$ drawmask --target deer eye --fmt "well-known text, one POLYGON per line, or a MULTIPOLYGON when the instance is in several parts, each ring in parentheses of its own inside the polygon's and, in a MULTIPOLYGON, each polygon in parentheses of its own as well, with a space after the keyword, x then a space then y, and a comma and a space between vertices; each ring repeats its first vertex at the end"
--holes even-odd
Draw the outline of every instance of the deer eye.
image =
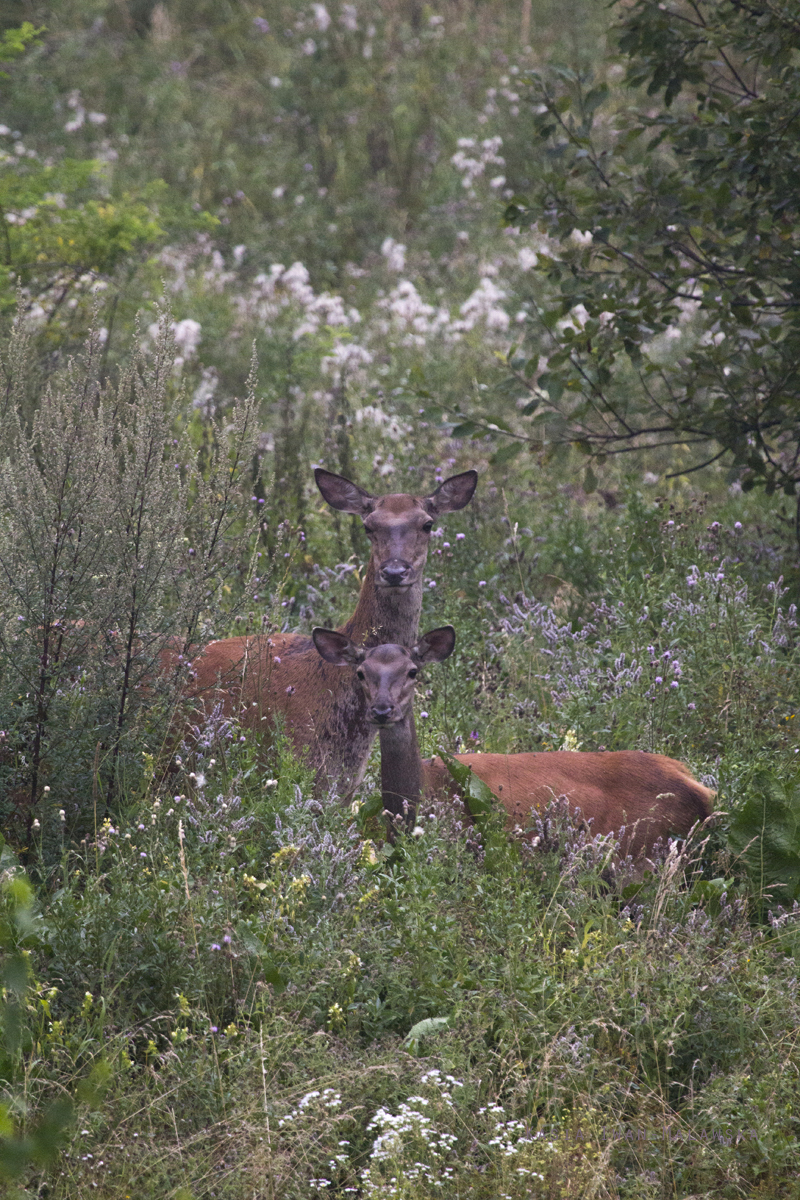
POLYGON ((422 531, 429 534, 432 530, 433 526, 433 521, 427 521, 422 527, 422 531))
POLYGON ((357 669, 357 678, 361 681, 365 680, 365 675, 363 671, 359 669, 358 671, 357 669))
POLYGON ((412 668, 408 673, 408 678, 412 679, 416 679, 418 673, 416 668, 412 668))

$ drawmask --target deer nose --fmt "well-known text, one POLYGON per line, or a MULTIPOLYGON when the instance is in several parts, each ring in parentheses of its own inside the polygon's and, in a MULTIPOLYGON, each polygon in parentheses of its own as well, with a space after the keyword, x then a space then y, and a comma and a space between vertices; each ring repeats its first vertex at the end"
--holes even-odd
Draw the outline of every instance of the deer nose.
POLYGON ((410 563, 397 559, 392 559, 383 564, 380 571, 381 580, 386 586, 393 587, 402 586, 409 582, 409 578, 412 569, 410 563))
POLYGON ((390 704, 383 703, 381 704, 375 704, 370 708, 372 720, 376 723, 381 724, 387 723, 393 711, 393 706, 390 704))

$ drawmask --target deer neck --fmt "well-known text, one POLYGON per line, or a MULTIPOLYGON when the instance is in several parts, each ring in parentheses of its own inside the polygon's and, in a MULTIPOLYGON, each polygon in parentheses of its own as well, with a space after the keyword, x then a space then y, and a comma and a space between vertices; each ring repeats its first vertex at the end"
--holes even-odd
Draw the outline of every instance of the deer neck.
POLYGON ((403 720, 380 729, 381 769, 381 782, 383 806, 387 812, 404 817, 408 829, 413 826, 422 785, 422 769, 413 713, 409 713, 403 720))
POLYGON ((393 588, 377 586, 375 561, 370 557, 355 612, 340 630, 358 644, 369 647, 389 642, 409 648, 416 642, 422 603, 422 578, 408 588, 393 588))

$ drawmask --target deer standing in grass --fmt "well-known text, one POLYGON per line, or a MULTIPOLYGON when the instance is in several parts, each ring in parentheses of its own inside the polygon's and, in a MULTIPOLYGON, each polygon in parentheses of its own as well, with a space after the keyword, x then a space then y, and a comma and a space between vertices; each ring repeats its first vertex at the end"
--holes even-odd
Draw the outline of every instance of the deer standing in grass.
MULTIPOLYGON (((621 853, 637 858, 649 853, 657 841, 670 835, 686 836, 695 823, 704 821, 710 814, 711 791, 693 778, 688 766, 676 760, 639 751, 597 752, 564 751, 508 754, 459 754, 454 757, 466 765, 488 786, 506 810, 508 828, 523 826, 532 811, 544 807, 551 799, 565 795, 573 812, 579 809, 582 820, 591 821, 592 834, 621 834, 621 853)), ((354 667, 365 696, 368 718, 380 727, 381 771, 384 810, 390 815, 389 833, 403 813, 412 822, 420 795, 458 794, 458 787, 441 759, 420 760, 413 714, 413 696, 418 664, 448 658, 456 641, 451 625, 427 633, 411 651, 391 644, 364 650, 340 632, 316 629, 312 633, 318 652, 332 665, 354 667)))
MULTIPOLYGON (((261 730, 278 715, 298 752, 308 749, 308 760, 320 778, 336 785, 341 795, 351 794, 362 778, 376 726, 367 721, 364 693, 356 678, 333 668, 319 656, 311 638, 293 632, 228 638, 210 643, 193 661, 191 695, 202 700, 206 707, 220 701, 226 715, 235 715, 246 729, 261 730)), ((327 503, 334 509, 361 517, 372 549, 355 611, 340 629, 343 635, 367 647, 388 641, 408 647, 416 643, 422 600, 423 574, 434 520, 446 513, 464 508, 471 500, 478 480, 476 471, 463 472, 442 482, 430 496, 418 497, 407 494, 372 495, 343 477, 319 468, 315 472, 316 483, 327 503)))

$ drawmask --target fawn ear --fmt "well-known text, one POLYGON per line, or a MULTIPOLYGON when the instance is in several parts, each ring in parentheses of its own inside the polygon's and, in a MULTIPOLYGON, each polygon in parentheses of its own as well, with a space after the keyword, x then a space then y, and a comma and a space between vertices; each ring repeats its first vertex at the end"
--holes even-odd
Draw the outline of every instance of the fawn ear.
POLYGON ((463 508, 471 501, 477 485, 478 475, 475 470, 470 470, 449 478, 439 485, 435 492, 424 500, 425 507, 433 516, 463 508))
POLYGON ((316 649, 323 659, 329 663, 340 666, 356 666, 364 659, 364 650, 358 647, 345 635, 333 630, 318 627, 313 629, 312 636, 316 649))
POLYGON ((318 467, 314 472, 317 485, 324 499, 334 509, 364 517, 373 510, 375 498, 355 484, 343 477, 318 467))
POLYGON ((450 656, 454 649, 456 637, 454 629, 450 624, 433 630, 423 635, 411 651, 412 658, 417 664, 442 661, 450 656))

